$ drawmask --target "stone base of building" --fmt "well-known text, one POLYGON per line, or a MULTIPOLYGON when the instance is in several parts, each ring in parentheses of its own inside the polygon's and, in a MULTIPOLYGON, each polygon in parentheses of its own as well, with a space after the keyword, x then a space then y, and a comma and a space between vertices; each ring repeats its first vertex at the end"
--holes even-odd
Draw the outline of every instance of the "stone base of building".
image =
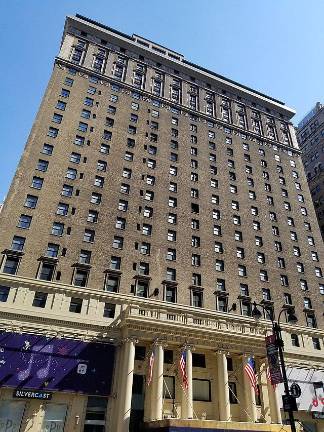
POLYGON ((252 423, 248 422, 230 422, 210 420, 168 419, 164 419, 164 420, 149 422, 145 424, 145 431, 162 432, 221 432, 227 431, 230 432, 242 431, 265 432, 291 432, 290 426, 279 424, 252 423))

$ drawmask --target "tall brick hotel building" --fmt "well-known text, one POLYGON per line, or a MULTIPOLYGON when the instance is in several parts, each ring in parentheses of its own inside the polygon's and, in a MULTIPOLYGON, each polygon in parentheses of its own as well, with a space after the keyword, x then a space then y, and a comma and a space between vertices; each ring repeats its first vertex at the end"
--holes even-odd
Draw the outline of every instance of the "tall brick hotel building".
POLYGON ((288 380, 299 384, 303 394, 297 399, 296 426, 308 432, 322 432, 324 413, 323 310, 324 286, 323 245, 291 119, 295 112, 283 103, 186 60, 183 55, 136 35, 130 36, 78 15, 67 17, 61 45, 49 83, 0 216, 0 244, 2 255, 0 271, 0 431, 120 432, 150 430, 160 431, 245 430, 278 432, 290 430, 281 406, 282 385, 272 386, 268 380, 265 337, 273 332, 270 319, 280 317, 288 380), (254 359, 255 387, 246 373, 246 364, 254 359), (295 326, 286 321, 292 308, 298 320, 295 326), (264 317, 254 319, 255 301, 264 317))

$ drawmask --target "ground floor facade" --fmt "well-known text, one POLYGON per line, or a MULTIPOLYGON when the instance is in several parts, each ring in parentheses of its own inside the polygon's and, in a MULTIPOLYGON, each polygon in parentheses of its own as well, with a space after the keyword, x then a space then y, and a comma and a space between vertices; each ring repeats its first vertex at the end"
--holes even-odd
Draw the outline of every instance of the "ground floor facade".
MULTIPOLYGON (((265 320, 257 322, 251 318, 167 304, 115 293, 106 293, 4 275, 0 275, 1 298, 0 307, 0 432, 36 432, 40 431, 63 432, 135 432, 149 430, 168 432, 235 430, 280 432, 289 431, 289 426, 285 426, 287 416, 281 405, 281 385, 273 387, 268 378, 265 336, 271 333, 271 325, 265 320), (254 359, 257 389, 253 388, 246 372, 246 365, 250 358, 254 359), (36 293, 47 293, 45 304, 35 302, 36 293), (185 352, 185 383, 179 360, 185 352), (72 307, 74 299, 82 299, 82 309, 72 307)), ((308 432, 324 432, 324 363, 322 350, 314 349, 311 340, 319 337, 323 351, 323 331, 283 325, 288 380, 301 386, 302 394, 297 400, 299 411, 295 413, 297 427, 308 432), (300 346, 294 346, 292 334, 299 336, 300 346)))

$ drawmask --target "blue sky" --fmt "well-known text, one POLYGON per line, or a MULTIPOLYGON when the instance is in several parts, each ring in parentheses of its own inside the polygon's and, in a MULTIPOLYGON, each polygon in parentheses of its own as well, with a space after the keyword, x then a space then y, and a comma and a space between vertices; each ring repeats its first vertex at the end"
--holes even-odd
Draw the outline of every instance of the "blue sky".
POLYGON ((323 101, 324 83, 323 28, 324 2, 320 0, 166 0, 157 1, 147 0, 117 0, 12 0, 0 2, 0 37, 2 78, 0 82, 2 102, 1 114, 2 136, 0 143, 0 203, 5 197, 29 133, 52 69, 53 60, 58 51, 66 15, 82 14, 128 34, 136 33, 181 53, 189 60, 283 101, 288 105, 296 109, 295 124, 318 101, 323 101))

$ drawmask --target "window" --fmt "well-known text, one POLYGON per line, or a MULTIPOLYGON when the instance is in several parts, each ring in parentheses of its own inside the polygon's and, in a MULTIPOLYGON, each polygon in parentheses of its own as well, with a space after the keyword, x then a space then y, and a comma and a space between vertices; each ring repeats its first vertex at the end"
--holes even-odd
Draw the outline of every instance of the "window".
POLYGON ((297 241, 297 233, 292 231, 290 231, 290 236, 291 240, 296 241, 297 241))
POLYGON ((107 163, 106 161, 98 160, 97 163, 97 171, 105 172, 107 169, 107 163))
POLYGON ((1 285, 0 286, 0 302, 6 302, 8 298, 10 291, 10 287, 5 286, 1 285))
POLYGON ((19 219, 17 227, 24 229, 28 229, 30 226, 32 219, 32 217, 27 215, 24 215, 22 214, 19 219))
POLYGON ((46 172, 48 168, 48 163, 49 165, 48 161, 43 160, 39 159, 37 165, 37 170, 44 172, 46 172))
POLYGON ((48 144, 44 144, 41 153, 51 156, 53 152, 53 148, 54 148, 53 146, 48 144))
POLYGON ((199 205, 194 203, 191 203, 191 213, 193 213, 198 214, 199 212, 199 205))
POLYGON ((87 97, 84 99, 84 105, 89 106, 93 106, 94 100, 94 99, 87 97))
POLYGON ((307 327, 316 328, 317 328, 317 324, 315 315, 312 313, 306 313, 306 323, 307 327))
POLYGON ((322 272, 321 268, 317 267, 315 267, 315 275, 320 278, 322 277, 322 272))
POLYGON ((315 245, 314 238, 310 236, 308 236, 307 239, 309 245, 314 246, 315 245))
POLYGON ((251 316, 252 309, 250 301, 244 300, 242 301, 241 302, 241 314, 244 316, 251 316))
POLYGON ((311 256, 313 261, 319 261, 317 252, 313 251, 311 251, 311 256))
POLYGON ((68 185, 64 184, 62 190, 61 194, 62 196, 71 197, 73 192, 73 186, 68 185))
POLYGON ((321 350, 321 348, 320 339, 316 337, 312 337, 313 348, 317 350, 321 350))
POLYGON ((148 297, 149 285, 148 281, 140 280, 138 280, 136 284, 136 295, 140 297, 148 297))
POLYGON ((221 226, 218 225, 214 225, 213 230, 213 234, 217 236, 221 236, 221 226))
POLYGON ((70 301, 69 310, 70 312, 77 313, 81 313, 82 305, 83 300, 80 298, 72 297, 70 301))
POLYGON ((300 284, 301 290, 306 291, 308 290, 308 285, 306 280, 302 279, 300 279, 300 284))
POLYGON ((72 152, 70 156, 70 162, 74 163, 79 164, 81 159, 81 154, 74 152, 72 152))
POLYGON ((63 234, 64 229, 64 225, 63 223, 55 222, 54 221, 51 232, 54 235, 58 236, 62 236, 63 234))
POLYGON ((77 177, 77 170, 72 168, 68 168, 66 173, 65 177, 71 180, 75 180, 77 177))
POLYGON ((215 262, 215 270, 218 271, 223 272, 224 270, 224 261, 222 260, 217 259, 215 262))
POLYGON ((210 186, 213 188, 218 188, 218 180, 212 179, 210 181, 210 186))
POLYGON ((234 235, 234 239, 237 241, 243 242, 242 241, 243 239, 242 232, 238 231, 235 231, 234 235))
POLYGON ((284 300, 285 304, 292 305, 292 301, 291 294, 287 293, 284 293, 284 300))
POLYGON ((249 198, 252 200, 256 200, 256 193, 253 191, 249 191, 249 198))
POLYGON ((120 279, 118 276, 108 274, 106 278, 105 285, 105 290, 109 292, 118 292, 120 279))
POLYGON ((104 178, 99 176, 95 176, 94 185, 94 186, 101 187, 101 189, 104 185, 104 180, 105 180, 104 178))
POLYGON ((299 339, 297 334, 291 334, 291 343, 293 347, 298 347, 300 346, 299 339))
POLYGON ((55 265, 51 263, 45 262, 43 262, 39 273, 38 276, 39 279, 44 280, 51 281, 53 278, 54 273, 55 269, 55 265))
POLYGON ((85 229, 83 239, 83 241, 88 242, 92 242, 90 243, 94 242, 95 235, 95 231, 93 230, 85 229))
POLYGON ((257 259, 258 263, 262 263, 261 264, 265 263, 265 257, 264 253, 258 252, 257 253, 257 259))
POLYGON ((130 185, 128 184, 122 183, 120 188, 120 192, 125 194, 129 194, 130 192, 130 185))
POLYGON ((55 258, 58 256, 59 249, 59 245, 51 243, 48 243, 46 254, 48 257, 55 258))
POLYGON ((234 382, 228 382, 229 394, 229 398, 230 404, 238 404, 237 393, 236 383, 234 382))
POLYGON ((304 273, 304 267, 303 263, 298 262, 296 263, 297 271, 300 273, 304 273))
POLYGON ((146 183, 149 185, 154 185, 155 183, 155 177, 150 175, 146 175, 146 183))
POLYGON ((176 208, 177 206, 177 199, 172 197, 169 197, 168 204, 169 207, 176 208))
POLYGON ((57 109, 64 111, 66 107, 66 103, 62 101, 58 100, 56 106, 57 109))
POLYGON ((98 193, 92 192, 90 200, 91 203, 94 204, 99 205, 101 203, 102 195, 98 193))
POLYGON ((236 215, 233 215, 233 224, 237 225, 241 225, 241 220, 240 216, 236 215))
POLYGON ((196 173, 191 173, 191 181, 196 182, 198 181, 198 174, 196 173))
POLYGON ((145 206, 143 210, 143 216, 147 218, 151 218, 153 215, 153 209, 150 207, 145 206))
POLYGON ((171 261, 175 261, 176 259, 176 250, 174 249, 169 249, 171 248, 167 249, 167 252, 166 259, 171 261))
POLYGON ((85 138, 81 136, 77 135, 76 136, 74 143, 74 144, 79 146, 83 146, 85 142, 85 138))
POLYGON ((61 97, 68 98, 70 94, 70 91, 66 89, 62 88, 61 93, 60 92, 61 97))
POLYGON ((103 317, 108 318, 114 318, 115 316, 115 311, 116 305, 112 303, 109 303, 105 302, 104 305, 103 317))
POLYGON ((108 111, 109 113, 114 115, 115 113, 116 115, 116 107, 115 107, 111 105, 109 105, 107 109, 107 113, 108 111))
POLYGON ((130 179, 132 175, 132 170, 127 168, 123 168, 122 176, 125 178, 126 178, 130 179))
POLYGON ((171 268, 167 268, 166 276, 166 280, 169 281, 176 281, 176 270, 171 268))
POLYGON ((124 240, 123 237, 118 236, 114 236, 113 241, 112 247, 116 249, 121 249, 123 248, 123 244, 124 240))
POLYGON ((124 159, 127 161, 131 161, 129 162, 133 161, 134 156, 133 153, 129 152, 125 152, 124 159))
POLYGON ((174 192, 176 193, 177 191, 177 183, 171 182, 169 184, 169 191, 174 192))
POLYGON ((192 247, 200 247, 200 237, 194 236, 192 236, 192 238, 191 243, 192 247))
POLYGON ((247 275, 246 267, 242 265, 239 265, 238 268, 238 275, 242 277, 246 277, 247 275))
POLYGON ((43 185, 43 180, 44 182, 43 178, 38 177, 34 176, 32 180, 31 188, 32 187, 36 189, 41 189, 43 185))
POLYGON ((286 275, 280 275, 280 279, 282 287, 283 286, 288 286, 289 284, 288 276, 286 275))
POLYGON ((128 208, 128 201, 123 200, 119 200, 118 209, 118 210, 126 212, 128 208))
POLYGON ((265 288, 263 288, 262 291, 262 299, 266 301, 271 301, 271 294, 269 289, 265 288))
POLYGON ((221 312, 227 312, 227 298, 225 297, 217 297, 216 300, 217 306, 217 310, 221 312))
POLYGON ((35 307, 45 308, 46 303, 47 299, 47 293, 39 292, 35 292, 33 301, 32 306, 35 307))
POLYGON ((63 119, 63 115, 62 115, 55 113, 54 114, 52 120, 55 123, 59 124, 61 123, 63 119))
POLYGON ((281 242, 275 241, 274 243, 274 247, 277 252, 281 252, 282 250, 282 246, 281 242))
POLYGON ((279 268, 285 268, 285 259, 281 257, 278 257, 277 259, 277 263, 279 268))
POLYGON ((261 247, 263 246, 263 241, 262 237, 256 236, 255 237, 255 242, 256 246, 261 247))
POLYGON ((38 199, 38 197, 31 195, 27 195, 26 200, 24 206, 28 208, 36 208, 38 199))
POLYGON ((17 272, 20 260, 19 257, 13 256, 7 256, 2 271, 4 273, 15 275, 17 272))
POLYGON ((86 119, 90 119, 91 113, 91 111, 84 109, 81 112, 81 117, 85 118, 86 119))
POLYGON ((253 229, 258 231, 259 229, 260 231, 261 225, 260 227, 260 222, 256 221, 253 221, 253 229))
POLYGON ((79 256, 79 263, 85 264, 89 264, 91 260, 91 251, 83 250, 81 250, 79 256))
POLYGON ((201 264, 201 259, 200 255, 194 254, 192 254, 192 258, 191 260, 192 266, 199 267, 201 264))
POLYGON ((12 241, 11 248, 13 250, 18 251, 22 251, 24 249, 25 239, 24 237, 16 236, 14 236, 12 241))
POLYGON ((244 259, 245 255, 244 249, 239 247, 237 247, 236 250, 236 254, 237 258, 242 259, 244 259))
POLYGON ((264 282, 268 281, 269 280, 268 278, 268 274, 266 270, 260 270, 260 280, 264 282))
POLYGON ((150 255, 150 250, 151 246, 150 243, 142 242, 140 245, 140 246, 139 250, 141 254, 146 255, 150 255))
POLYGON ((257 216, 259 212, 258 213, 258 208, 253 206, 251 206, 251 214, 255 216, 257 216))

